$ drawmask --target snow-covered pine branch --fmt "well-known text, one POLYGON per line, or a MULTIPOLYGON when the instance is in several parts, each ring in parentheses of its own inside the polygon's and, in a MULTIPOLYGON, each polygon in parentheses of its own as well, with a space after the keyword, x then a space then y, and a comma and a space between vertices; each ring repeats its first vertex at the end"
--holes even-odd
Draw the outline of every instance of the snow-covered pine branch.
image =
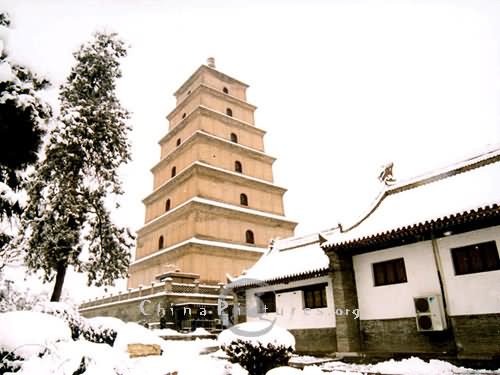
POLYGON ((116 95, 116 81, 121 75, 119 60, 126 55, 125 45, 116 34, 96 33, 92 41, 84 44, 74 55, 76 62, 66 82, 61 88, 59 97, 61 108, 56 127, 50 134, 45 158, 38 166, 29 186, 29 200, 23 223, 23 230, 28 230, 24 243, 27 250, 26 263, 32 270, 44 270, 46 280, 57 279, 51 300, 58 300, 61 292, 67 267, 71 265, 76 269, 87 273, 89 284, 104 285, 112 284, 114 280, 127 274, 133 237, 126 228, 120 228, 113 224, 110 211, 105 208, 104 202, 110 194, 122 194, 121 182, 118 175, 118 168, 130 160, 130 147, 127 137, 130 126, 126 123, 130 115, 121 105, 116 95))

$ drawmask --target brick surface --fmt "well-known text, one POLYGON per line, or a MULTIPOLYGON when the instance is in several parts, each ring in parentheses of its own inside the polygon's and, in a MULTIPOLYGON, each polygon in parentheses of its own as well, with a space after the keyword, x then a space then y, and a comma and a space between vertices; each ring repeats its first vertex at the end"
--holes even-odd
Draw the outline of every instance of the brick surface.
MULTIPOLYGON (((352 256, 348 255, 340 255, 335 252, 329 252, 331 274, 333 285, 333 289, 335 308, 351 311, 358 308, 357 292, 355 283, 354 272, 352 261, 352 256)), ((360 339, 360 335, 359 320, 355 319, 350 315, 340 315, 336 316, 337 348, 338 352, 358 352, 361 346, 360 339)))
POLYGON ((484 314, 480 315, 460 316, 450 317, 459 355, 464 356, 484 355, 500 358, 500 314, 484 314))
POLYGON ((313 354, 323 354, 337 352, 336 332, 336 328, 317 328, 315 329, 291 329, 289 330, 294 336, 296 340, 296 353, 313 354))
POLYGON ((452 354, 456 351, 453 338, 453 334, 450 330, 442 332, 418 332, 416 326, 415 318, 402 318, 398 319, 378 320, 361 320, 360 325, 362 344, 362 350, 370 352, 419 353, 431 352, 434 353, 447 353, 452 354))

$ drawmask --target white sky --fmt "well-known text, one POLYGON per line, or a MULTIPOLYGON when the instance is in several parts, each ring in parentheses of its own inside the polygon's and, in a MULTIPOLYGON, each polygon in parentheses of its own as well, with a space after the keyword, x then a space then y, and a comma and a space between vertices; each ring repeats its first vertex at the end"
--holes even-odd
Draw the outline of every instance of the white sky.
POLYGON ((57 88, 65 79, 73 62, 71 53, 96 30, 117 31, 131 46, 128 57, 123 61, 123 77, 118 88, 123 106, 131 111, 133 160, 125 169, 123 208, 116 219, 136 230, 143 224, 144 212, 141 200, 152 191, 152 179, 149 169, 159 161, 160 151, 157 141, 168 131, 165 116, 175 107, 173 93, 208 56, 215 56, 217 69, 249 84, 248 101, 258 106, 255 125, 268 132, 265 138, 266 152, 278 158, 274 166, 275 182, 289 190, 284 197, 287 217, 300 222, 295 234, 306 234, 334 226, 344 216, 363 209, 374 198, 378 188, 377 176, 381 165, 394 160, 396 178, 410 177, 500 141, 500 2, 496 1, 229 1, 72 1, 0 0, 1 7, 11 13, 14 28, 8 46, 10 55, 49 77, 57 88))

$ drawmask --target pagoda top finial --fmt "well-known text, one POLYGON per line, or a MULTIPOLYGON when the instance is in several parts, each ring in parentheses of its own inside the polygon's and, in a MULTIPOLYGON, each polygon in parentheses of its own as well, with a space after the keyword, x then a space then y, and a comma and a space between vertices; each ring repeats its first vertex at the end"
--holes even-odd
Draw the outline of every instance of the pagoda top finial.
POLYGON ((207 66, 211 68, 215 68, 216 67, 215 64, 215 58, 213 57, 208 57, 207 60, 207 66))

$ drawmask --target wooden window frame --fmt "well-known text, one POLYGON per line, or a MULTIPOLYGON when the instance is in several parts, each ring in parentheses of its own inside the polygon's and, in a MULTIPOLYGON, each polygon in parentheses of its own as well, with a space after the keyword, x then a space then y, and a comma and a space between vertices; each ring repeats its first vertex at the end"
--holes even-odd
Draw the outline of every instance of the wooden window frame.
POLYGON ((458 276, 500 270, 500 259, 497 246, 496 241, 492 240, 474 244, 452 248, 450 249, 455 275, 458 276))
POLYGON ((374 285, 375 287, 405 283, 408 282, 405 263, 403 257, 402 257, 374 263, 373 262, 372 266, 374 285))
POLYGON ((308 309, 327 308, 328 306, 327 297, 326 295, 327 283, 323 283, 319 284, 309 285, 301 287, 303 294, 303 299, 304 309, 308 309))

